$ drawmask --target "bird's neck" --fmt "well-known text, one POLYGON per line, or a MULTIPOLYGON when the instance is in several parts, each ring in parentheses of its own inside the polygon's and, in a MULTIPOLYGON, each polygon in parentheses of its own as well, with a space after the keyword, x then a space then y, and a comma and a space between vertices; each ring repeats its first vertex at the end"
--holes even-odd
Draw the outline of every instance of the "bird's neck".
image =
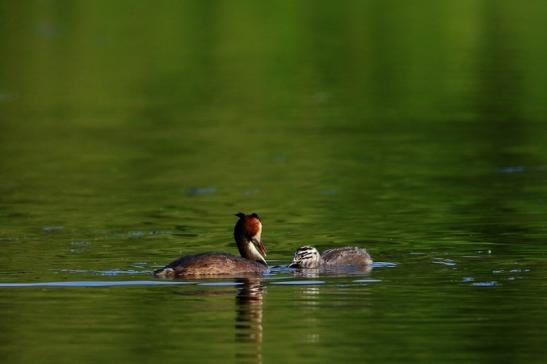
POLYGON ((256 261, 262 264, 267 265, 267 264, 264 258, 260 253, 253 243, 245 238, 237 238, 236 242, 241 256, 246 259, 256 261))

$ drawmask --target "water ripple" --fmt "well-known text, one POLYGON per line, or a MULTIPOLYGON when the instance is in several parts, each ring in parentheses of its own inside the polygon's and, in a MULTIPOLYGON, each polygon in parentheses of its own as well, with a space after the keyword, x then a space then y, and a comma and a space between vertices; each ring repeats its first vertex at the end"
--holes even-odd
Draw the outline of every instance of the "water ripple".
POLYGON ((293 281, 285 281, 275 282, 271 282, 271 284, 278 285, 320 285, 325 284, 325 281, 313 280, 297 280, 293 281))
POLYGON ((203 286, 238 286, 244 284, 241 282, 233 282, 229 281, 231 282, 209 282, 199 283, 196 285, 203 286))
POLYGON ((168 281, 150 281, 141 280, 137 281, 76 281, 54 282, 17 283, 0 283, 0 288, 32 287, 98 287, 121 286, 139 286, 162 285, 182 285, 195 284, 192 282, 168 281))
POLYGON ((373 262, 373 267, 376 268, 389 268, 398 266, 398 263, 392 262, 375 262, 377 261, 373 262))
POLYGON ((436 258, 435 257, 431 263, 438 264, 449 266, 456 266, 456 262, 455 261, 451 259, 436 258))
POLYGON ((359 280, 354 280, 351 282, 358 283, 378 283, 383 281, 379 279, 357 279, 359 280))
POLYGON ((475 282, 471 284, 472 286, 481 287, 492 287, 497 286, 500 284, 496 281, 483 281, 481 282, 475 282))

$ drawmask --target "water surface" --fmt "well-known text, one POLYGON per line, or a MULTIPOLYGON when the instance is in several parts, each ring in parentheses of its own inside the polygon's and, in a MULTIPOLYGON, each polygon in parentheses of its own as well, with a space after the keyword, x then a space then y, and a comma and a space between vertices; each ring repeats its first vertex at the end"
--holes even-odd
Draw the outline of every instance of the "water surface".
POLYGON ((476 1, 397 1, 277 1, 271 4, 236 1, 126 2, 0 1, 0 355, 3 363, 190 362, 542 362, 547 352, 546 218, 547 208, 546 58, 545 25, 547 6, 540 2, 476 1), (262 277, 166 281, 153 279, 150 272, 180 255, 210 250, 236 253, 231 231, 238 211, 259 213, 262 218, 270 265, 284 266, 299 245, 312 244, 320 249, 348 245, 366 246, 376 262, 370 273, 339 275, 298 274, 280 268, 262 277))

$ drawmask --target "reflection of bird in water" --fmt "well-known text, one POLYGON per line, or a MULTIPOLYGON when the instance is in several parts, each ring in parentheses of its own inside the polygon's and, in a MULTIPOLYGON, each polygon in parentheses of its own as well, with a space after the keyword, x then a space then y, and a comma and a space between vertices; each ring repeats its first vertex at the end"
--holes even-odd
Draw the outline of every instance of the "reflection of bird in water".
POLYGON ((246 215, 241 213, 236 214, 239 218, 234 228, 234 238, 241 256, 240 258, 233 255, 225 253, 208 252, 195 255, 184 256, 174 261, 162 268, 155 271, 154 276, 164 278, 171 278, 183 276, 194 276, 251 273, 260 274, 266 271, 268 267, 265 259, 266 253, 266 249, 261 240, 262 224, 258 215, 254 213, 250 215, 246 215))
POLYGON ((371 257, 365 249, 357 247, 346 247, 329 249, 320 254, 318 250, 311 246, 303 246, 298 248, 294 255, 293 260, 289 266, 290 268, 317 269, 329 269, 336 270, 346 268, 354 270, 361 270, 366 267, 370 267, 373 262, 371 257))
MULTIPOLYGON (((234 324, 235 332, 235 353, 237 361, 248 363, 262 363, 263 314, 263 302, 264 286, 261 278, 254 276, 245 278, 235 278, 233 282, 236 284, 237 289, 235 297, 235 320, 234 324)), ((201 290, 193 290, 185 289, 176 293, 182 295, 215 296, 224 296, 228 294, 233 295, 233 290, 209 290, 211 289, 201 290)))
POLYGON ((244 343, 252 343, 252 351, 239 351, 237 355, 239 359, 245 359, 257 363, 262 363, 262 355, 261 351, 263 327, 262 325, 263 317, 263 295, 264 287, 260 278, 255 277, 253 278, 245 278, 237 279, 236 281, 243 284, 238 289, 236 297, 236 322, 235 326, 236 332, 236 341, 244 343))

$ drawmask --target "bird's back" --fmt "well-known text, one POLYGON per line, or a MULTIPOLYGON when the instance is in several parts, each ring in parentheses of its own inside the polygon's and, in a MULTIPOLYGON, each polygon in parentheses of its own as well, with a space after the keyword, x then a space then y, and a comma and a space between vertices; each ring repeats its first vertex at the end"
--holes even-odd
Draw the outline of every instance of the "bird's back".
POLYGON ((321 254, 324 264, 328 266, 345 265, 362 266, 369 265, 373 263, 372 259, 368 252, 365 249, 357 247, 343 247, 341 248, 337 248, 329 249, 325 251, 321 254))

